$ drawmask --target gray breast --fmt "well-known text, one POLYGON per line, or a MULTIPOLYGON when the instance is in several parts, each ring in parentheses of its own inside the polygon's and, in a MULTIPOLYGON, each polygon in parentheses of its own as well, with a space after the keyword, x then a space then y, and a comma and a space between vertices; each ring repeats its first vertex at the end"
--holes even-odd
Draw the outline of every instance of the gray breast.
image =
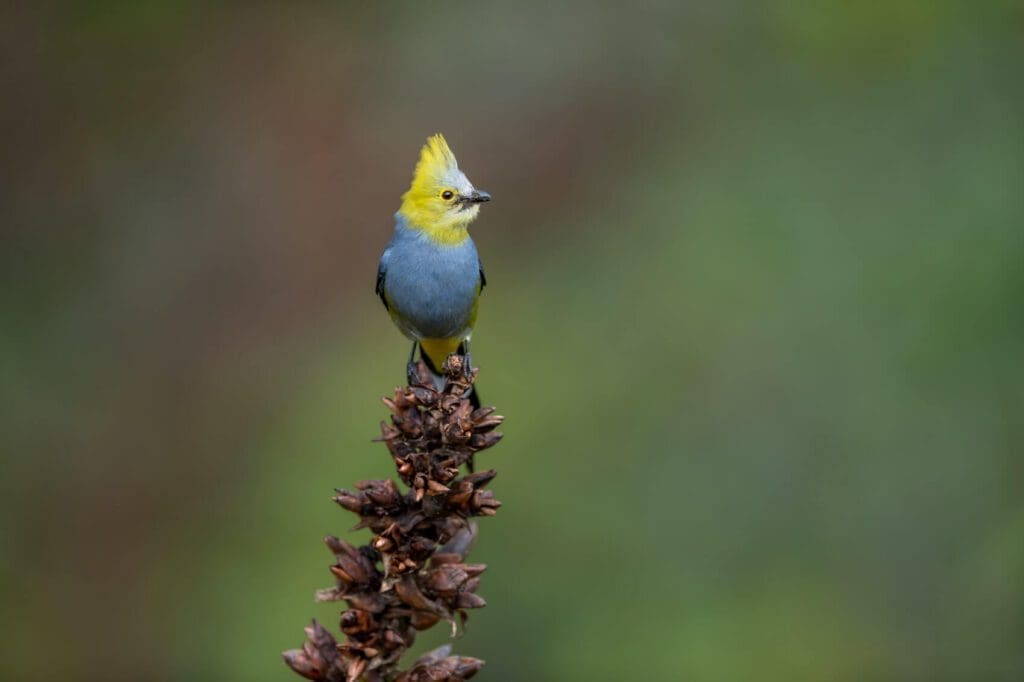
POLYGON ((471 238, 458 245, 450 246, 437 244, 418 231, 411 230, 399 224, 385 254, 385 292, 391 306, 395 309, 397 322, 404 333, 415 338, 447 338, 463 336, 469 332, 469 318, 476 299, 479 283, 479 262, 477 252, 471 238))

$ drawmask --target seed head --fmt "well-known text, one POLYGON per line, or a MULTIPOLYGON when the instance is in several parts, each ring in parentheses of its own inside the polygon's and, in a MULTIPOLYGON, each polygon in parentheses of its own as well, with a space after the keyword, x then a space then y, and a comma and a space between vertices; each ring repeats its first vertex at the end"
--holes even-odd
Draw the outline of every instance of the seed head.
POLYGON ((412 682, 460 681, 471 678, 484 665, 480 659, 452 656, 449 645, 428 652, 403 673, 398 669, 399 659, 414 641, 416 632, 447 621, 454 635, 470 609, 482 608, 487 602, 475 593, 486 565, 464 563, 478 531, 472 516, 494 516, 501 504, 486 486, 496 477, 494 469, 461 475, 461 466, 472 463, 474 455, 496 444, 502 435, 494 430, 504 420, 488 406, 474 410, 467 397, 479 370, 463 371, 464 356, 451 355, 444 367, 448 380, 443 390, 437 390, 425 365, 418 366, 419 380, 382 400, 391 413, 389 421, 382 422, 380 439, 387 447, 405 491, 391 479, 359 481, 352 490, 337 490, 333 501, 359 517, 356 528, 367 528, 374 534, 369 544, 358 548, 335 536, 324 538, 336 561, 330 566, 336 585, 316 592, 317 601, 345 601, 348 608, 341 614, 339 626, 346 639, 340 644, 319 622, 307 627, 303 648, 284 652, 285 664, 307 679, 329 682, 381 681, 412 682))

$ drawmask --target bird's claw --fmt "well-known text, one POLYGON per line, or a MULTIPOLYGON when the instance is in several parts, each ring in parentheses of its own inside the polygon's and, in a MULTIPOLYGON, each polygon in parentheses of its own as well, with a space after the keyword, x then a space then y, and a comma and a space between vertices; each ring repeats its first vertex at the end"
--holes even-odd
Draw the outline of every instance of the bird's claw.
POLYGON ((467 382, 471 382, 472 378, 472 365, 471 356, 468 352, 463 356, 462 369, 463 377, 467 382))
POLYGON ((406 371, 407 373, 407 380, 410 385, 415 385, 420 383, 420 379, 418 365, 414 360, 407 363, 406 371))

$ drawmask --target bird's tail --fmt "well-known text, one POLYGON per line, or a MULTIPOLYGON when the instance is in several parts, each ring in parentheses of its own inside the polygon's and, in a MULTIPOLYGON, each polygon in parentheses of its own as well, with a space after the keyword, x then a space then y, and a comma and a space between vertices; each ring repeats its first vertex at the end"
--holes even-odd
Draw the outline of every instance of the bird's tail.
MULTIPOLYGON (((421 358, 430 372, 438 390, 443 390, 446 380, 443 374, 440 370, 450 353, 455 352, 461 355, 466 353, 464 343, 459 342, 427 340, 422 340, 419 344, 421 358)), ((469 399, 474 409, 480 408, 481 404, 477 388, 474 384, 470 393, 469 399)))

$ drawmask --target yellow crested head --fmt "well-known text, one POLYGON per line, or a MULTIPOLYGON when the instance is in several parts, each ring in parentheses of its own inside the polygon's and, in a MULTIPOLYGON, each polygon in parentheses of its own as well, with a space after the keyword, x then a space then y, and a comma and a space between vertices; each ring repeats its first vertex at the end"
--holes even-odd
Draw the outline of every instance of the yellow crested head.
POLYGON ((490 200, 490 194, 475 189, 463 172, 459 170, 455 157, 443 136, 436 134, 428 138, 421 152, 409 190, 403 195, 399 214, 404 217, 411 227, 425 231, 435 241, 452 244, 461 242, 468 236, 467 227, 479 214, 479 204, 490 200))

